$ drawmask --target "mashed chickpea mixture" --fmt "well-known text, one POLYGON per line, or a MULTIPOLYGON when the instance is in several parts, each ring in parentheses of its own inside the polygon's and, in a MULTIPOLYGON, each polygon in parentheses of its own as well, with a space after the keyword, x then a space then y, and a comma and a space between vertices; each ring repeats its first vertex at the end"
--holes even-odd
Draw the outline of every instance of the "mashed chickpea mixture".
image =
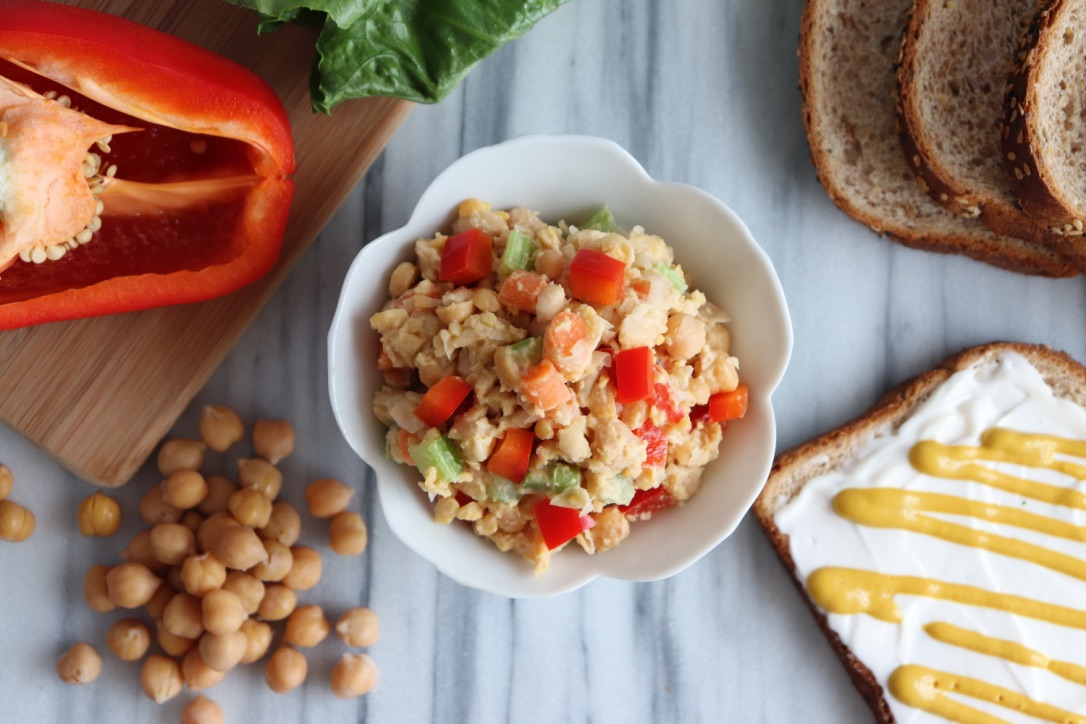
POLYGON ((729 354, 728 316, 690 285, 666 241, 638 227, 623 233, 605 207, 578 228, 563 221, 551 226, 529 209, 492 210, 488 203, 472 199, 461 203, 452 231, 415 242, 415 261, 401 263, 390 276, 388 303, 369 319, 382 344, 378 364, 385 382, 372 401, 375 414, 386 426, 389 458, 418 468, 439 524, 461 519, 503 551, 514 551, 532 563, 538 576, 547 569, 551 553, 573 540, 589 554, 614 548, 630 533, 630 523, 692 498, 700 484, 703 467, 716 457, 725 422, 745 414, 747 393, 738 376, 738 360, 729 354))

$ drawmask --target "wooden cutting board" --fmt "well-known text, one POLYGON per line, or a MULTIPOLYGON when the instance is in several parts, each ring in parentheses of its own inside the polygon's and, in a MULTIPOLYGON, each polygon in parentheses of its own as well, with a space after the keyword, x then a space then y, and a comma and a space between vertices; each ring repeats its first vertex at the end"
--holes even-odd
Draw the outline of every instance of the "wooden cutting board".
POLYGON ((108 486, 122 485, 136 472, 361 177, 410 110, 410 103, 388 99, 364 99, 337 106, 329 117, 310 112, 308 82, 316 30, 287 26, 270 35, 256 36, 256 14, 217 0, 64 0, 68 3, 115 13, 181 37, 227 56, 258 73, 277 91, 291 118, 297 155, 296 194, 279 262, 267 277, 239 292, 205 303, 0 332, 0 417, 81 478, 108 486))

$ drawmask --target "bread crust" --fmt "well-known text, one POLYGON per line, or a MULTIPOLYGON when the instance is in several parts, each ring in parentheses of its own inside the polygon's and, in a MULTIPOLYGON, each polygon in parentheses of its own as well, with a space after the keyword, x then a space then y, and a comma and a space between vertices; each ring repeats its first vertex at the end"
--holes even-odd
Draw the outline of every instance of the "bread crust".
POLYGON ((773 522, 776 512, 795 497, 808 481, 849 463, 875 436, 893 433, 907 420, 917 406, 929 398, 951 375, 976 363, 1014 351, 1026 357, 1039 371, 1058 396, 1072 400, 1081 406, 1086 406, 1086 369, 1067 354, 1042 345, 1007 342, 995 342, 962 350, 934 368, 905 381, 889 390, 864 414, 831 431, 778 455, 774 462, 766 485, 753 506, 754 513, 816 621, 846 668, 854 684, 873 711, 878 722, 894 722, 885 692, 868 667, 858 660, 829 625, 826 615, 811 599, 797 573, 790 551, 790 539, 773 522))
MULTIPOLYGON (((834 11, 836 0, 808 0, 803 10, 799 47, 799 83, 803 101, 803 119, 813 165, 820 182, 833 202, 850 217, 896 242, 914 249, 965 256, 1013 272, 1051 277, 1067 277, 1077 273, 1077 269, 1052 250, 1022 240, 994 234, 974 220, 959 219, 948 212, 950 232, 933 223, 902 224, 884 214, 873 213, 858 203, 856 189, 851 188, 833 170, 842 163, 831 151, 839 139, 823 137, 822 102, 818 88, 819 73, 827 72, 816 62, 823 42, 833 42, 820 36, 820 27, 834 11)), ((918 186, 915 191, 918 204, 933 204, 918 186)), ((894 111, 892 94, 887 93, 887 113, 892 115, 894 111)), ((887 78, 892 81, 893 67, 889 63, 886 68, 887 78)), ((903 153, 901 159, 902 169, 907 172, 907 163, 903 153)), ((847 24, 847 17, 839 22, 847 24)))
POLYGON ((1045 0, 1020 45, 1015 69, 1010 78, 1005 97, 1005 117, 1000 131, 1005 163, 1015 194, 1019 198, 1025 212, 1047 231, 1048 244, 1069 258, 1081 269, 1086 269, 1086 241, 1083 236, 1086 220, 1060 192, 1041 150, 1041 140, 1033 121, 1042 108, 1038 90, 1045 69, 1038 61, 1045 44, 1052 42, 1061 13, 1069 5, 1063 0, 1045 0))

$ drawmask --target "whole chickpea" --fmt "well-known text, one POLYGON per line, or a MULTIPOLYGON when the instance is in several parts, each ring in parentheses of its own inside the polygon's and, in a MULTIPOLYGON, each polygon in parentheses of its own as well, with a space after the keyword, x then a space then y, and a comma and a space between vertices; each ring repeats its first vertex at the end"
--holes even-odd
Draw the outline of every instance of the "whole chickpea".
POLYGON ((166 606, 177 592, 171 586, 163 585, 158 588, 150 600, 144 605, 144 609, 153 620, 158 621, 162 616, 166 606))
POLYGON ((156 574, 161 574, 166 572, 168 565, 161 562, 155 558, 151 551, 151 529, 145 529, 140 531, 131 539, 120 555, 124 560, 134 563, 140 563, 156 574))
POLYGON ((252 570, 253 575, 266 582, 279 582, 288 574, 293 565, 293 555, 290 548, 276 540, 264 540, 263 544, 267 554, 267 561, 256 565, 252 570))
POLYGON ((196 552, 195 536, 190 529, 179 523, 159 523, 152 528, 150 534, 150 544, 151 552, 155 559, 164 564, 173 566, 181 564, 185 559, 196 552))
POLYGON ((123 661, 137 661, 145 655, 151 643, 151 637, 149 629, 142 621, 132 618, 126 618, 116 621, 108 630, 106 636, 107 644, 116 656, 123 661))
POLYGON ((233 592, 238 598, 247 614, 251 615, 257 612, 259 606, 265 595, 265 584, 250 573, 239 571, 229 571, 222 587, 226 590, 233 592))
POLYGON ((346 511, 338 514, 332 519, 330 526, 330 545, 333 551, 340 555, 349 556, 358 556, 365 550, 368 540, 367 528, 360 514, 346 511))
POLYGON ((103 613, 108 612, 116 608, 116 604, 110 599, 106 577, 110 570, 109 566, 98 564, 90 567, 85 575, 83 583, 83 593, 88 606, 94 611, 103 613))
POLYGON ((157 459, 158 471, 164 478, 180 470, 198 470, 202 467, 207 446, 202 441, 182 438, 174 438, 163 443, 158 452, 157 459))
POLYGON ((225 672, 235 667, 244 655, 248 644, 247 636, 239 630, 221 635, 206 633, 200 638, 198 647, 205 664, 216 671, 225 672))
POLYGON ((23 542, 32 535, 36 525, 35 516, 28 508, 8 500, 0 500, 0 539, 15 542, 23 542))
POLYGON ((260 491, 270 500, 275 500, 279 493, 283 482, 282 473, 271 463, 261 458, 242 458, 237 461, 238 479, 241 488, 250 488, 260 491))
POLYGON ((287 501, 278 501, 273 504, 271 515, 267 524, 258 531, 259 536, 266 540, 275 540, 289 547, 294 545, 300 537, 301 527, 301 518, 295 506, 287 501))
POLYGON ((257 614, 263 621, 276 621, 285 619, 293 612, 297 604, 297 595, 293 590, 282 584, 275 583, 265 586, 265 594, 258 607, 257 614))
POLYGON ((253 530, 246 526, 226 526, 220 533, 212 546, 211 551, 227 568, 244 571, 267 559, 267 554, 262 542, 253 530))
POLYGON ((217 452, 224 452, 244 436, 244 426, 239 415, 229 407, 214 405, 205 405, 202 410, 199 425, 199 433, 204 442, 213 450, 217 452))
POLYGON ((256 528, 260 528, 266 526, 271 516, 273 504, 264 494, 253 488, 241 488, 232 494, 228 503, 228 507, 231 514, 240 524, 256 528))
POLYGON ((311 515, 319 519, 329 518, 345 510, 354 494, 354 489, 338 480, 330 478, 322 478, 309 484, 305 491, 305 496, 311 515))
POLYGON ((288 420, 274 420, 261 419, 254 424, 252 435, 254 452, 274 464, 291 454, 294 449, 295 437, 294 429, 288 420))
POLYGON ((191 530, 195 534, 198 530, 201 524, 206 520, 206 516, 197 510, 192 508, 191 510, 185 511, 180 521, 180 523, 191 530))
POLYGON ((331 687, 334 694, 341 698, 354 698, 367 693, 373 689, 377 682, 377 667, 371 658, 363 653, 344 653, 334 666, 331 675, 331 687))
POLYGON ((145 566, 139 563, 127 562, 110 569, 106 575, 107 590, 109 598, 119 607, 132 609, 145 605, 151 598, 162 583, 161 579, 145 566))
POLYGON ((82 535, 87 536, 109 537, 116 533, 121 523, 121 512, 118 503, 101 491, 97 491, 80 503, 78 511, 78 526, 82 535))
POLYGON ((166 629, 161 620, 156 622, 156 639, 161 647, 169 656, 180 657, 185 655, 196 645, 196 640, 188 638, 177 636, 171 633, 166 629))
POLYGON ((212 475, 206 478, 208 489, 207 494, 202 502, 198 505, 198 510, 205 515, 210 516, 215 513, 227 510, 229 498, 239 488, 234 482, 222 476, 212 475))
POLYGON ((222 635, 237 631, 248 616, 236 594, 224 589, 218 589, 210 592, 202 598, 203 625, 205 630, 216 635, 222 635))
POLYGON ((354 607, 343 613, 337 621, 335 627, 336 634, 343 642, 349 646, 361 648, 367 647, 377 642, 379 638, 379 624, 377 616, 371 609, 363 607, 354 607))
POLYGON ((307 673, 307 664, 304 654, 289 646, 282 646, 271 655, 265 666, 265 679, 270 689, 275 692, 281 694, 290 692, 305 680, 307 673))
POLYGON ((141 518, 151 526, 161 523, 178 523, 183 515, 182 511, 166 502, 161 485, 157 485, 149 489, 141 500, 139 507, 141 518))
POLYGON ((161 622, 166 631, 176 636, 188 639, 197 639, 204 631, 202 604, 200 599, 186 592, 180 592, 175 595, 166 606, 162 614, 161 622))
POLYGON ((223 724, 224 716, 221 707, 215 702, 201 695, 192 700, 181 713, 180 724, 223 724))
POLYGON ((245 664, 253 663, 263 657, 269 648, 273 635, 272 627, 267 623, 248 617, 239 630, 246 636, 247 642, 246 652, 238 663, 245 664))
POLYGON ((173 698, 180 693, 183 685, 183 679, 180 665, 176 660, 157 654, 153 654, 146 659, 141 670, 140 679, 141 686, 146 696, 155 702, 160 704, 173 698))
POLYGON ((66 684, 88 684, 96 680, 102 669, 102 659, 93 647, 84 642, 78 642, 60 656, 56 665, 56 670, 59 677, 66 684))
POLYGON ((211 591, 221 588, 226 581, 227 573, 225 565, 208 552, 189 556, 183 562, 181 570, 181 577, 185 591, 197 597, 203 597, 211 591))
POLYGON ((330 624, 320 607, 316 605, 308 605, 296 609, 287 619, 283 637, 283 642, 297 647, 306 648, 314 647, 326 638, 330 630, 330 624))
POLYGON ((318 552, 313 548, 306 546, 296 546, 291 549, 293 561, 290 571, 282 580, 283 584, 296 591, 309 590, 319 582, 322 574, 322 563, 318 552))
POLYGON ((184 656, 181 666, 184 683, 192 691, 200 691, 211 687, 220 682, 225 676, 225 672, 216 671, 205 663, 197 647, 193 647, 184 656))
POLYGON ((183 511, 195 508, 204 500, 208 492, 208 485, 202 474, 196 470, 177 470, 161 482, 163 500, 170 506, 183 511))
POLYGON ((222 531, 228 527, 241 526, 231 515, 227 509, 212 514, 202 522, 196 532, 196 541, 198 549, 203 552, 211 551, 222 531))
POLYGON ((14 477, 12 472, 8 466, 0 463, 0 501, 5 500, 10 494, 13 488, 14 482, 14 477))

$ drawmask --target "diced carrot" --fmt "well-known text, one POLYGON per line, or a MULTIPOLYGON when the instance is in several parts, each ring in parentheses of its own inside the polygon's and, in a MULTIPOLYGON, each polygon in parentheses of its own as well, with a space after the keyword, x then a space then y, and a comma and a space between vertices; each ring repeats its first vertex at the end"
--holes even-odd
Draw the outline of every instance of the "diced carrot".
POLYGON ((418 442, 418 437, 410 433, 405 430, 401 429, 398 436, 398 444, 401 461, 409 465, 414 465, 409 450, 410 447, 418 442))
POLYGON ((570 399, 571 393, 562 376, 549 360, 544 359, 541 363, 531 368, 521 379, 521 390, 525 397, 533 404, 544 410, 550 410, 563 404, 570 399))
POLYGON ((535 312, 537 301, 541 292, 548 282, 547 278, 543 275, 521 270, 516 270, 510 274, 503 283, 498 294, 499 303, 505 307, 528 312, 535 312))
POLYGON ((589 332, 587 324, 577 315, 567 310, 559 313, 548 324, 544 333, 543 344, 543 356, 552 362, 557 369, 564 371, 583 369, 590 359, 592 350, 587 343, 589 332))

